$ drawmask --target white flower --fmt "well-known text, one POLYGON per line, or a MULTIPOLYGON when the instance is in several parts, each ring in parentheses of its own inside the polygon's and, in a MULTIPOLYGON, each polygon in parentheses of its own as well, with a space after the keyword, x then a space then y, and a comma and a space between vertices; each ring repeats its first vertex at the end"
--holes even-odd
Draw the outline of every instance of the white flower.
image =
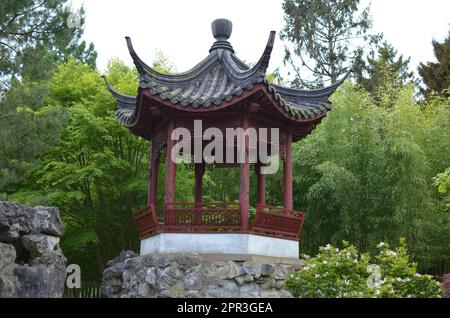
POLYGON ((329 245, 328 243, 324 248, 324 250, 329 251, 331 247, 330 243, 329 245))
POLYGON ((372 264, 367 267, 367 272, 370 273, 379 275, 380 273, 380 267, 376 264, 372 264))
POLYGON ((315 278, 320 278, 320 275, 319 274, 315 274, 315 278))
POLYGON ((422 275, 418 273, 415 273, 414 276, 417 277, 421 277, 422 275))
POLYGON ((382 242, 381 242, 376 246, 379 248, 380 248, 386 245, 386 243, 382 242))
POLYGON ((327 264, 329 263, 325 260, 324 259, 323 264, 327 264))
POLYGON ((380 290, 377 289, 375 292, 376 295, 379 295, 380 294, 380 290))
POLYGON ((396 278, 397 281, 400 282, 403 280, 400 278, 396 278))
POLYGON ((336 262, 336 266, 339 266, 339 262, 336 262))
POLYGON ((387 255, 392 256, 397 256, 397 253, 391 250, 389 250, 388 252, 387 250, 387 255))
POLYGON ((350 280, 344 280, 344 284, 347 285, 351 284, 350 283, 350 280))

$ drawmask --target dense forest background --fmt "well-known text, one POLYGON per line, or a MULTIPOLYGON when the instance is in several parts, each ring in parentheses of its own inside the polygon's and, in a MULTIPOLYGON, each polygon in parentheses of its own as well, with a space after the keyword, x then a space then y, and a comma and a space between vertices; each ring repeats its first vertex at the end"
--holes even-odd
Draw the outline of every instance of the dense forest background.
MULTIPOLYGON (((300 247, 302 253, 315 254, 320 246, 330 243, 337 245, 345 239, 363 251, 372 252, 380 240, 396 245, 400 237, 406 238, 410 252, 422 271, 438 275, 450 271, 450 93, 449 85, 450 36, 441 43, 432 41, 437 62, 423 61, 418 70, 419 78, 409 68, 409 59, 397 53, 393 44, 385 42, 382 34, 371 34, 370 8, 360 8, 357 0, 326 1, 284 0, 286 26, 280 37, 286 44, 286 64, 292 66, 293 78, 285 79, 276 71, 268 76, 270 80, 298 87, 318 87, 337 79, 352 66, 354 76, 332 97, 335 107, 312 134, 294 145, 294 205, 297 210, 304 210, 307 218, 300 247), (348 41, 356 36, 360 42, 348 41)), ((83 279, 99 279, 106 262, 125 249, 139 250, 139 243, 133 214, 146 205, 150 143, 133 135, 114 118, 115 101, 106 88, 95 64, 96 54, 94 45, 82 41, 84 10, 70 10, 66 0, 22 0, 2 2, 0 25, 0 199, 33 205, 59 206, 65 227, 62 248, 69 262, 81 265, 83 279)), ((239 170, 210 169, 205 176, 205 199, 209 201, 233 201, 238 199, 239 170)), ((137 72, 119 60, 111 60, 106 75, 114 87, 121 92, 134 96, 139 79, 137 72)), ((177 175, 177 200, 193 201, 193 171, 187 166, 181 166, 177 175)), ((267 202, 274 205, 282 204, 282 170, 267 179, 267 202)), ((174 72, 174 65, 160 53, 151 66, 162 72, 174 72)), ((161 208, 164 189, 161 182, 158 203, 161 208)), ((251 192, 251 204, 256 204, 256 193, 251 192)), ((164 177, 164 164, 159 172, 164 177)))

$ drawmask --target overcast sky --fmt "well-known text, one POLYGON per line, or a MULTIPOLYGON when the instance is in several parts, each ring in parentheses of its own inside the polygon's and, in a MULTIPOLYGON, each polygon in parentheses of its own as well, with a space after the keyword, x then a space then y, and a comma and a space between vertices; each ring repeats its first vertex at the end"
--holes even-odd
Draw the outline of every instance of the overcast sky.
MULTIPOLYGON (((83 3, 86 10, 86 21, 84 39, 95 44, 98 54, 97 65, 103 71, 109 60, 116 57, 131 65, 132 61, 128 54, 124 36, 131 36, 136 52, 150 65, 158 48, 176 65, 178 71, 185 71, 192 67, 207 55, 210 47, 214 41, 211 32, 210 23, 217 18, 227 18, 233 22, 233 32, 230 40, 239 58, 249 62, 256 62, 263 51, 270 31, 274 29, 278 33, 283 27, 282 0, 121 0, 73 0, 72 5, 75 9, 83 3)), ((411 57, 411 68, 415 69, 419 62, 433 60, 432 39, 443 41, 450 27, 450 0, 372 0, 372 15, 375 31, 384 33, 386 39, 403 54, 411 57)), ((283 44, 277 36, 270 64, 269 72, 283 64, 283 44)), ((282 75, 286 76, 286 69, 282 68, 282 75)))

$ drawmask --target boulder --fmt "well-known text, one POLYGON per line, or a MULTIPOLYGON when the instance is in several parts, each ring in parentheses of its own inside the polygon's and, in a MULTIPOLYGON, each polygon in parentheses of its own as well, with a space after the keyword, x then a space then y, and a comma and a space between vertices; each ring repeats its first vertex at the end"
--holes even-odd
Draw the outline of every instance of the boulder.
POLYGON ((22 235, 37 234, 44 234, 52 236, 60 237, 62 233, 62 225, 58 209, 53 207, 44 207, 40 206, 34 207, 23 206, 8 202, 0 201, 0 242, 10 242, 17 241, 22 235))
POLYGON ((22 206, 12 203, 0 201, 0 297, 38 298, 63 297, 66 272, 66 260, 59 246, 60 236, 62 232, 62 225, 57 208, 37 207, 22 206))
POLYGON ((32 259, 36 258, 42 255, 55 250, 58 246, 60 239, 59 237, 50 236, 42 234, 35 234, 33 235, 28 235, 22 236, 21 240, 22 244, 25 248, 25 249, 29 251, 32 259))

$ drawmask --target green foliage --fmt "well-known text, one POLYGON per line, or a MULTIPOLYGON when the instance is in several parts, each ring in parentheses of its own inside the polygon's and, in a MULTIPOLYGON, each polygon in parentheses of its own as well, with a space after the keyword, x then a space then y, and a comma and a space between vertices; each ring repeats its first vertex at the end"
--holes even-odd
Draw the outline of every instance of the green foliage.
POLYGON ((386 242, 377 244, 378 253, 373 261, 368 253, 360 254, 357 248, 344 242, 342 250, 329 244, 319 249, 319 253, 314 257, 305 256, 305 263, 302 269, 293 274, 286 282, 287 287, 295 297, 306 298, 314 298, 318 297, 333 298, 432 298, 441 297, 443 292, 439 282, 433 279, 432 275, 422 275, 417 272, 417 264, 410 262, 404 240, 397 249, 392 250, 386 242))
POLYGON ((295 73, 295 79, 292 85, 312 88, 322 86, 325 81, 334 82, 351 67, 356 60, 360 59, 364 51, 363 47, 369 43, 376 43, 382 35, 370 35, 371 21, 369 7, 359 11, 360 0, 284 0, 283 5, 285 26, 281 34, 281 39, 286 40, 293 45, 292 50, 286 47, 284 60, 289 63, 295 73), (315 80, 310 80, 304 73, 311 75, 315 80), (298 62, 294 61, 296 57, 300 58, 298 62))
POLYGON ((40 1, 36 0, 10 0, 1 4, 0 29, 0 76, 1 80, 0 89, 3 92, 10 87, 10 79, 16 76, 37 80, 47 79, 51 74, 55 62, 67 60, 71 55, 90 64, 94 69, 96 56, 92 43, 88 47, 85 41, 78 43, 83 33, 84 17, 85 13, 83 7, 76 11, 71 11, 67 0, 40 1), (76 23, 70 24, 71 19, 76 23))
POLYGON ((401 55, 397 57, 398 51, 391 45, 385 41, 378 48, 377 57, 373 51, 367 58, 367 62, 361 59, 353 66, 353 70, 356 75, 357 81, 374 99, 378 105, 383 104, 387 106, 392 107, 399 90, 407 84, 414 80, 414 76, 413 72, 409 71, 408 66, 411 58, 405 58, 401 55))
POLYGON ((437 63, 429 62, 425 64, 421 63, 418 68, 419 73, 426 87, 421 89, 422 94, 428 99, 428 96, 433 92, 446 97, 450 97, 450 31, 447 37, 442 44, 434 40, 433 42, 434 54, 437 60, 437 63))
MULTIPOLYGON (((450 248, 448 244, 450 224, 448 213, 442 213, 442 199, 434 188, 432 178, 449 166, 450 141, 447 134, 450 129, 450 111, 447 100, 436 99, 424 108, 419 107, 414 100, 412 87, 404 87, 398 91, 394 104, 389 108, 384 104, 376 105, 368 94, 346 83, 333 97, 335 107, 311 135, 294 146, 294 207, 306 211, 306 220, 302 236, 301 247, 305 253, 315 254, 318 247, 330 242, 336 244, 343 240, 349 241, 363 251, 374 251, 376 242, 383 241, 394 242, 401 236, 406 238, 414 258, 422 269, 441 273, 450 267, 450 248)), ((386 100, 390 105, 392 100, 386 100)))
POLYGON ((450 167, 443 172, 444 173, 440 173, 434 178, 434 184, 438 189, 439 193, 446 195, 445 200, 444 198, 445 206, 445 210, 448 211, 450 210, 450 167))
POLYGON ((89 63, 91 69, 95 68, 96 53, 92 44, 88 45, 80 40, 83 31, 84 13, 82 8, 76 12, 70 10, 66 0, 40 1, 18 1, 12 0, 1 3, 0 30, 0 96, 0 125, 2 129, 0 133, 0 192, 14 192, 20 184, 39 163, 39 156, 59 140, 62 128, 68 120, 68 114, 62 103, 54 104, 46 97, 50 89, 48 81, 53 75, 58 62, 66 61, 71 57, 89 63), (68 25, 70 16, 80 21, 75 25, 68 25))
MULTIPOLYGON (((74 60, 69 60, 66 64, 59 66, 55 75, 48 84, 49 90, 45 102, 57 108, 64 107, 70 116, 69 120, 62 133, 60 141, 45 152, 41 157, 42 164, 33 173, 30 185, 9 196, 9 200, 31 204, 35 203, 58 206, 61 212, 65 228, 62 244, 63 251, 70 261, 81 265, 85 278, 96 278, 101 272, 107 260, 113 258, 123 249, 139 249, 133 213, 145 206, 147 193, 148 151, 149 147, 148 142, 131 134, 114 116, 114 99, 106 88, 99 74, 88 66, 74 60)), ((109 77, 112 84, 123 92, 132 94, 138 82, 137 74, 118 61, 112 61, 109 66, 109 77)))

